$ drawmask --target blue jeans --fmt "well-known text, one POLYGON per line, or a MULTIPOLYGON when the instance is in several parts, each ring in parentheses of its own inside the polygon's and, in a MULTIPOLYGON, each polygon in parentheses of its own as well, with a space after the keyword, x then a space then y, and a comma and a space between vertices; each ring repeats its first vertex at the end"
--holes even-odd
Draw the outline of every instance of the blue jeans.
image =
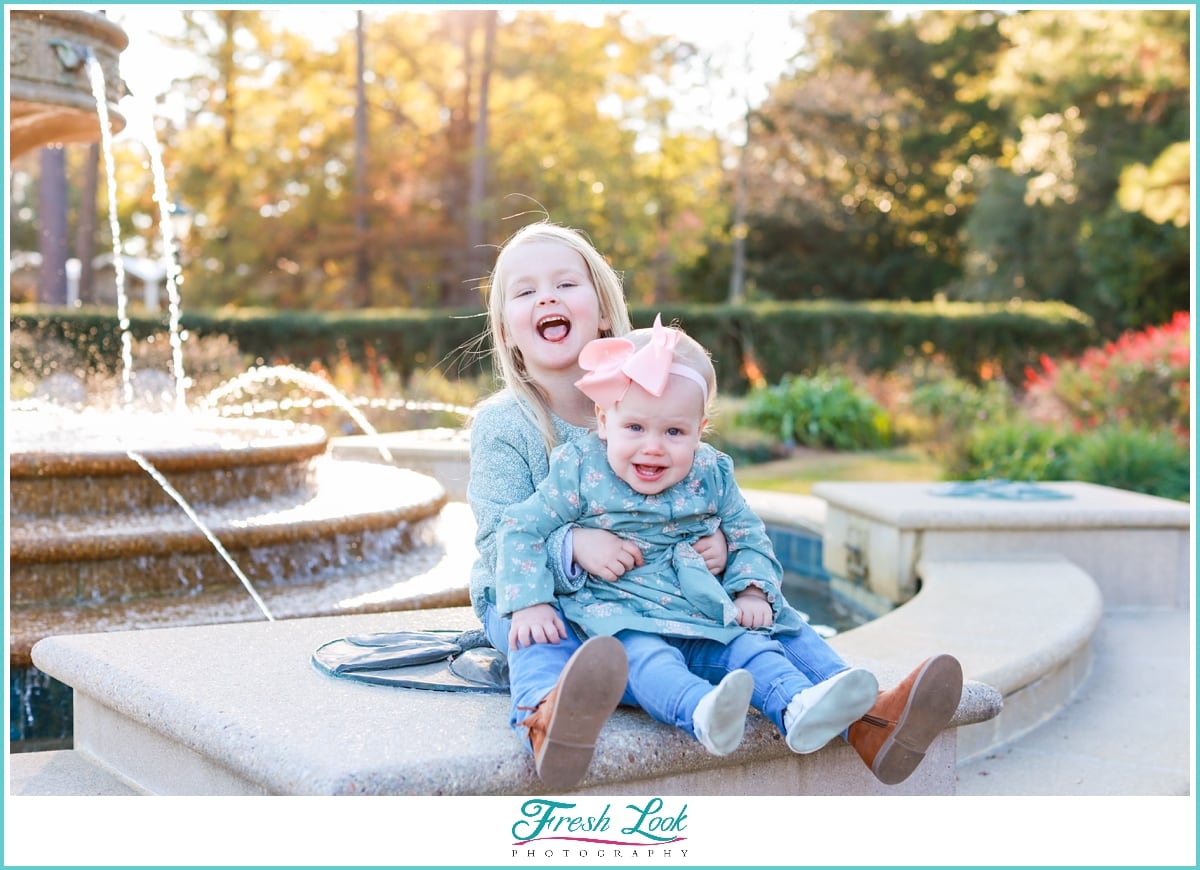
MULTIPOLYGON (((507 648, 511 619, 500 615, 493 604, 488 604, 483 621, 486 634, 495 649, 505 652, 508 658, 510 689, 510 723, 527 749, 531 749, 525 729, 517 726, 555 686, 563 668, 582 642, 560 611, 569 636, 557 644, 536 644, 514 650, 507 648)), ((743 667, 762 651, 750 643, 723 645, 715 641, 673 638, 690 680, 697 676, 713 686, 730 672, 743 667)), ((773 639, 789 661, 811 686, 849 668, 832 648, 806 623, 797 635, 780 635, 773 639)), ((658 713, 647 709, 655 718, 691 732, 691 715, 704 691, 692 698, 700 686, 692 682, 687 694, 657 705, 658 713)), ((793 696, 782 697, 784 684, 767 682, 760 688, 760 677, 756 674, 753 704, 779 728, 782 724, 782 711, 793 696)), ((621 704, 642 706, 628 686, 621 704)), ((642 653, 625 645, 630 659, 631 683, 635 667, 634 657, 642 653)), ((678 673, 676 658, 670 666, 678 673)), ((622 641, 629 631, 618 635, 622 641)), ((669 662, 660 655, 658 661, 669 662)))
MULTIPOLYGON (((755 680, 751 703, 784 734, 784 712, 794 696, 824 678, 812 679, 793 662, 778 639, 756 632, 747 631, 726 644, 707 639, 668 637, 624 630, 616 635, 623 645, 629 659, 629 690, 637 704, 657 720, 681 729, 694 736, 693 715, 699 700, 730 671, 746 669, 755 680)), ((828 647, 813 633, 820 646, 810 643, 794 644, 805 663, 817 662, 826 672, 836 665, 821 655, 821 646, 828 647)))
POLYGON ((781 644, 784 653, 794 666, 814 684, 822 682, 843 671, 848 670, 849 666, 825 640, 807 623, 803 623, 800 632, 794 635, 786 634, 776 635, 775 639, 781 644))
MULTIPOLYGON (((794 635, 778 635, 776 638, 780 643, 786 656, 796 668, 815 684, 822 682, 838 674, 851 668, 837 653, 806 621, 801 627, 801 631, 794 635)), ((840 733, 843 738, 848 739, 848 729, 840 733)))

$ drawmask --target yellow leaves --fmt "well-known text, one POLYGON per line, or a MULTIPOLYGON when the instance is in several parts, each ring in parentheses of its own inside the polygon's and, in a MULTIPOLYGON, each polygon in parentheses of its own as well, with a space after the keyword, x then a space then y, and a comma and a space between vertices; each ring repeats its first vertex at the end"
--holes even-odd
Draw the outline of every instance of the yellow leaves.
POLYGON ((1149 167, 1140 163, 1125 168, 1121 174, 1117 198, 1121 207, 1130 212, 1139 212, 1159 224, 1170 222, 1179 227, 1188 225, 1190 218, 1190 142, 1175 142, 1166 148, 1149 167))

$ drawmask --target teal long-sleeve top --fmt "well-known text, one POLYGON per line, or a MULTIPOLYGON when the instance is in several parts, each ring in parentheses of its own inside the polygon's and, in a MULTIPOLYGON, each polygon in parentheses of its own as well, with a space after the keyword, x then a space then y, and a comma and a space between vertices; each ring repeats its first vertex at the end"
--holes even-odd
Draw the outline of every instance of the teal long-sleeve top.
MULTIPOLYGON (((476 521, 475 545, 479 554, 471 570, 470 599, 475 612, 482 620, 488 600, 495 602, 497 547, 496 530, 504 511, 531 496, 549 471, 549 460, 541 434, 532 420, 523 412, 518 399, 506 389, 481 404, 472 423, 470 446, 470 476, 466 498, 476 521)), ((587 578, 581 571, 570 577, 562 556, 565 539, 571 527, 564 525, 546 534, 544 548, 548 555, 543 567, 551 581, 552 593, 565 594, 576 591, 587 578)), ((588 430, 553 417, 558 444, 564 444, 587 435, 588 430)))

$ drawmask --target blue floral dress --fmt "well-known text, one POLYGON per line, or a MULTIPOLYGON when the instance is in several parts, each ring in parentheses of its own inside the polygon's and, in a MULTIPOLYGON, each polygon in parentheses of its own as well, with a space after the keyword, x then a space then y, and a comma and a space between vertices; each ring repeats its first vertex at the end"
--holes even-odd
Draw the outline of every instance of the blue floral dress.
POLYGON ((556 448, 550 457, 550 471, 531 497, 506 509, 498 527, 497 606, 501 615, 555 599, 554 578, 549 574, 544 542, 551 533, 567 524, 608 530, 641 546, 645 564, 629 570, 614 583, 590 576, 575 594, 557 596, 564 614, 586 635, 612 635, 626 629, 667 636, 711 638, 725 643, 747 630, 737 624, 732 596, 754 583, 764 590, 772 606, 775 622, 764 633, 797 633, 804 620, 786 601, 780 590, 781 569, 761 520, 750 510, 734 480, 732 459, 705 443, 699 446, 690 472, 681 482, 654 496, 641 495, 615 475, 608 463, 604 443, 594 433, 556 448), (692 544, 721 528, 730 548, 722 582, 710 573, 692 544))

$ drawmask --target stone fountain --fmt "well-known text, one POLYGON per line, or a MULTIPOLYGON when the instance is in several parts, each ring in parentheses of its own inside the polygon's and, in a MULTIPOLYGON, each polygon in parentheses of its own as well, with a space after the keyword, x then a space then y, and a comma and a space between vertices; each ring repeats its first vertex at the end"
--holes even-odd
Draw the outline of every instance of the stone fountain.
MULTIPOLYGON (((105 409, 42 401, 11 404, 6 415, 10 476, 9 557, 11 745, 24 749, 50 748, 70 738, 71 690, 40 672, 31 662, 31 646, 48 636, 467 604, 468 564, 430 572, 447 557, 443 487, 434 478, 390 465, 334 458, 322 428, 269 420, 231 420, 211 411, 138 409, 133 403, 105 409)), ((122 94, 116 60, 128 41, 122 30, 98 14, 63 11, 10 12, 11 146, 13 156, 44 144, 102 140, 88 66, 94 60, 104 72, 106 102, 113 105, 122 94)), ((110 104, 107 117, 118 130, 125 122, 110 104)))

